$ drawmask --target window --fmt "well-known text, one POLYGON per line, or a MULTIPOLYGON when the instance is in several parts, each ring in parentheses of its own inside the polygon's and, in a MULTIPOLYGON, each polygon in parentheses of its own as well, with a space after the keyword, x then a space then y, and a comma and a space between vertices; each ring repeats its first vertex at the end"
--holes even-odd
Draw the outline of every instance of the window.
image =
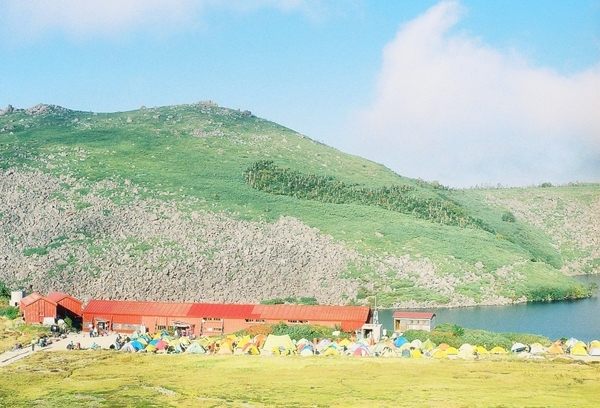
POLYGON ((307 320, 288 320, 287 322, 290 324, 307 324, 310 322, 307 320))
POLYGON ((266 320, 262 319, 245 319, 245 322, 248 323, 266 323, 266 320))

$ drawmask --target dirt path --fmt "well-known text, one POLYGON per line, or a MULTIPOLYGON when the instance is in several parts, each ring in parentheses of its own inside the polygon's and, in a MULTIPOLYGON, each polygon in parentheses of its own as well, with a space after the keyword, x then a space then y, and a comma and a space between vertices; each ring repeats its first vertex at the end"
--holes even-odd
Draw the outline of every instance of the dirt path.
POLYGON ((83 349, 89 349, 95 341, 102 349, 107 349, 115 342, 117 335, 113 334, 106 336, 102 336, 94 338, 90 338, 89 335, 83 333, 77 334, 70 333, 66 339, 53 339, 53 343, 45 347, 43 347, 36 345, 34 351, 31 350, 31 345, 27 346, 22 349, 14 351, 8 351, 0 354, 0 367, 2 367, 29 356, 39 351, 59 351, 66 350, 71 341, 74 344, 80 343, 80 347, 83 349))

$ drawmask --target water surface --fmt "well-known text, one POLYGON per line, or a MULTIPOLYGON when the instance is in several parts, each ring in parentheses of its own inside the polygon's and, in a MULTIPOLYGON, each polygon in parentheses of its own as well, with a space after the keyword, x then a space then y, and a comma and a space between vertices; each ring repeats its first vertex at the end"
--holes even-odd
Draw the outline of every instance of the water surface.
MULTIPOLYGON (((513 332, 539 334, 554 340, 563 337, 569 338, 573 337, 586 342, 596 339, 600 340, 600 298, 597 294, 591 298, 578 300, 532 303, 502 306, 481 306, 464 308, 444 309, 431 309, 436 315, 435 324, 452 323, 469 329, 482 329, 497 332, 513 332)), ((387 330, 393 330, 393 310, 379 310, 379 320, 387 330)), ((600 275, 576 277, 585 285, 595 281, 600 287, 600 275)))

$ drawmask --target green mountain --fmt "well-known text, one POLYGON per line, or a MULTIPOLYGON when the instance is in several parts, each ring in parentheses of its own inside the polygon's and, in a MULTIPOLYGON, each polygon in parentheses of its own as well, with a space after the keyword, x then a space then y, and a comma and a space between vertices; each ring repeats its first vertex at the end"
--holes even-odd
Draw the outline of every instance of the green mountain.
POLYGON ((385 306, 418 307, 471 305, 586 297, 591 291, 567 275, 599 272, 600 184, 518 189, 456 190, 433 183, 402 177, 381 165, 338 151, 279 125, 241 111, 220 107, 209 101, 196 104, 154 108, 118 113, 77 112, 53 105, 38 105, 25 111, 10 107, 0 112, 0 280, 12 287, 44 292, 62 290, 86 300, 92 298, 246 302, 271 301, 342 304, 375 303, 385 306))

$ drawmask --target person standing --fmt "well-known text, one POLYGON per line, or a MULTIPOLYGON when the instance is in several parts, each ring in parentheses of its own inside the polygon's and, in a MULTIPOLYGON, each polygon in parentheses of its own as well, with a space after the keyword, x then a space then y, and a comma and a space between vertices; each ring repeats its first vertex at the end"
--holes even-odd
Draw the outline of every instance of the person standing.
POLYGON ((31 342, 31 350, 34 351, 35 347, 36 341, 34 338, 31 342))

